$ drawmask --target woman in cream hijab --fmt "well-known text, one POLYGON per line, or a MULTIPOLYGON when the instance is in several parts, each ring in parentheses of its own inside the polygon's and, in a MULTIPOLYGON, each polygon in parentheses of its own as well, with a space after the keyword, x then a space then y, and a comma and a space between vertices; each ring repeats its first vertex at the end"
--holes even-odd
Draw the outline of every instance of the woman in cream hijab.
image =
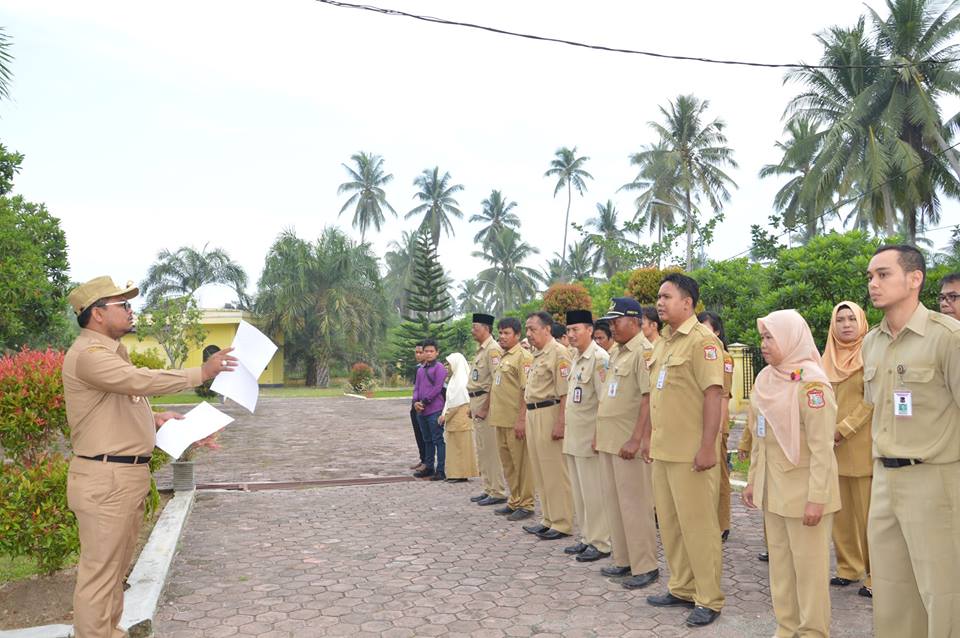
POLYGON ((833 310, 828 338, 823 358, 823 367, 832 384, 838 403, 837 423, 835 435, 835 451, 838 464, 840 493, 843 507, 835 516, 832 534, 837 562, 837 573, 829 582, 835 586, 846 586, 865 576, 865 582, 858 592, 861 596, 872 597, 867 539, 867 521, 870 499, 873 466, 871 426, 873 407, 864 401, 864 380, 863 359, 861 353, 863 340, 869 328, 865 313, 859 305, 843 300, 833 310))
POLYGON ((470 477, 478 477, 478 472, 473 439, 473 425, 469 413, 469 397, 467 389, 468 377, 468 363, 461 353, 452 353, 446 357, 451 373, 448 380, 444 410, 438 422, 444 426, 446 441, 446 470, 447 482, 465 482, 470 477))
POLYGON ((768 365, 758 375, 752 392, 748 423, 753 439, 749 477, 742 497, 748 508, 760 508, 763 512, 768 544, 771 594, 778 627, 775 635, 780 638, 829 636, 830 614, 829 578, 830 568, 830 538, 833 513, 840 509, 837 465, 832 443, 836 426, 836 404, 833 392, 808 326, 795 310, 780 310, 758 320, 762 353, 768 365))

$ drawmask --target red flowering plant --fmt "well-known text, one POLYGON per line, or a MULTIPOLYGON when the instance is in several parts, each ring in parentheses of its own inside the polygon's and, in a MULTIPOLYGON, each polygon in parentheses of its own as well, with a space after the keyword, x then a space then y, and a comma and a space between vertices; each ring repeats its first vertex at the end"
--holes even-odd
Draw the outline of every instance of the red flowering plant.
POLYGON ((363 362, 359 362, 352 365, 348 378, 348 383, 352 392, 363 393, 372 391, 375 383, 374 376, 374 369, 369 365, 363 362))
POLYGON ((65 410, 61 372, 63 360, 63 353, 51 350, 39 351, 25 349, 10 356, 0 358, 0 446, 5 456, 22 465, 34 465, 40 458, 53 451, 66 451, 66 440, 69 434, 65 410))

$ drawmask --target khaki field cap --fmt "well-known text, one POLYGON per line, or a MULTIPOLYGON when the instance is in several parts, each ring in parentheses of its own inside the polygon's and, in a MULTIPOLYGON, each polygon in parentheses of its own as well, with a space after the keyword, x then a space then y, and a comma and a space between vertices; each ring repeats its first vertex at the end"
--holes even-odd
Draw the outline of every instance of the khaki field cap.
POLYGON ((139 289, 133 286, 133 282, 128 282, 125 288, 118 287, 110 276, 102 276, 93 279, 75 288, 69 295, 68 300, 76 315, 80 315, 88 307, 98 300, 111 297, 121 297, 125 299, 135 298, 139 293, 139 289))

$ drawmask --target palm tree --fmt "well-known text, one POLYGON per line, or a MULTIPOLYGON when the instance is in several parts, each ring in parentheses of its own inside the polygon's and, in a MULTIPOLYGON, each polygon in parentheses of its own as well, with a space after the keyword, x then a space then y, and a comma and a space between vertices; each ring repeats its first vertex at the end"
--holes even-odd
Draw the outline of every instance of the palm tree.
POLYGON ((185 245, 173 252, 165 249, 158 253, 156 262, 151 265, 145 278, 139 286, 148 306, 165 297, 176 296, 191 296, 205 284, 223 284, 232 288, 238 296, 241 307, 249 307, 250 301, 246 294, 247 277, 242 267, 231 260, 227 252, 221 249, 208 250, 206 245, 199 251, 185 245))
POLYGON ((393 310, 400 316, 406 313, 406 307, 408 296, 408 290, 411 286, 414 267, 414 256, 416 248, 416 234, 403 230, 400 242, 393 240, 387 246, 388 250, 384 256, 384 261, 387 267, 387 272, 382 282, 388 302, 393 310))
POLYGON ((361 233, 361 243, 365 242, 365 234, 368 228, 373 227, 379 232, 385 220, 383 209, 387 209, 396 217, 397 213, 387 201, 383 187, 393 179, 393 175, 384 173, 383 158, 378 155, 362 152, 350 156, 356 167, 341 164, 350 176, 351 180, 338 186, 338 194, 352 193, 342 207, 338 215, 342 214, 350 205, 355 205, 352 226, 359 229, 361 233))
POLYGON ((637 154, 637 164, 662 162, 663 169, 669 174, 675 175, 676 183, 683 193, 683 210, 686 229, 686 265, 689 270, 693 262, 694 201, 704 197, 715 212, 721 212, 724 203, 730 199, 729 186, 736 187, 736 183, 722 170, 724 166, 737 167, 723 131, 725 123, 719 119, 704 123, 703 117, 710 103, 691 95, 681 95, 660 110, 664 118, 664 123, 650 122, 650 126, 657 132, 663 144, 649 148, 637 154))
POLYGON ((12 66, 14 58, 10 50, 12 47, 12 38, 6 34, 4 28, 0 26, 0 99, 10 99, 10 87, 13 79, 12 66))
POLYGON ((548 260, 545 264, 538 276, 541 282, 548 287, 554 284, 566 282, 567 278, 566 269, 558 254, 554 253, 555 257, 548 260))
POLYGON ((592 175, 582 168, 590 158, 586 156, 576 157, 577 148, 562 147, 555 152, 555 156, 544 176, 557 178, 554 193, 554 198, 563 187, 567 187, 568 197, 564 226, 563 249, 561 256, 561 263, 566 261, 567 234, 569 226, 569 218, 572 199, 572 191, 575 187, 579 194, 583 195, 587 189, 584 179, 593 179, 592 175))
POLYGON ((326 386, 329 382, 330 366, 336 361, 350 363, 358 357, 373 353, 378 340, 385 330, 384 305, 376 259, 366 244, 355 244, 338 228, 326 228, 314 244, 298 238, 292 230, 285 230, 269 249, 259 284, 257 311, 264 321, 267 331, 283 334, 285 351, 287 358, 305 363, 308 385, 326 386))
POLYGON ((488 224, 475 235, 474 242, 480 244, 484 244, 502 228, 507 227, 519 229, 520 221, 516 214, 511 212, 517 204, 506 199, 499 190, 492 190, 490 196, 481 203, 482 210, 480 214, 476 214, 470 217, 469 221, 488 224))
POLYGON ((429 232, 434 247, 438 246, 441 228, 449 237, 454 234, 450 216, 460 219, 464 215, 458 207, 459 203, 452 195, 463 190, 463 186, 459 184, 450 185, 451 177, 449 172, 445 172, 440 176, 438 166, 433 169, 426 169, 412 182, 419 189, 414 198, 422 203, 404 215, 407 219, 420 214, 424 215, 420 228, 429 232))
POLYGON ((490 267, 478 273, 477 278, 482 284, 484 292, 493 306, 494 315, 501 315, 507 310, 512 309, 535 294, 540 276, 535 269, 521 265, 527 258, 539 251, 522 240, 517 232, 509 228, 504 228, 491 238, 483 250, 473 252, 473 256, 478 257, 489 263, 490 267))
POLYGON ((618 212, 612 200, 608 199, 605 204, 600 203, 596 204, 598 215, 587 221, 586 225, 598 232, 589 236, 585 239, 593 250, 593 269, 595 270, 602 265, 605 276, 609 279, 620 270, 622 258, 617 248, 627 242, 624 232, 618 225, 618 212))
POLYGON ((487 302, 483 284, 475 278, 470 278, 461 282, 459 291, 457 295, 457 300, 460 312, 465 313, 486 312, 487 302))
MULTIPOLYGON (((567 280, 576 281, 591 279, 596 268, 591 250, 591 244, 586 238, 582 241, 571 244, 568 249, 568 256, 562 272, 567 280)), ((554 253, 556 257, 563 258, 559 255, 554 253)))

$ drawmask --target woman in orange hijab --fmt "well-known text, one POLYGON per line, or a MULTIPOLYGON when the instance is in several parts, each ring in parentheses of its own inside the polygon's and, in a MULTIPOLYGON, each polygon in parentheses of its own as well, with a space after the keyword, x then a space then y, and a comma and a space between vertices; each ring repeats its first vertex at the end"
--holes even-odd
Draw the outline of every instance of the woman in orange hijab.
POLYGON ((800 314, 793 310, 780 310, 758 320, 762 354, 768 365, 759 373, 752 391, 748 422, 753 438, 749 476, 742 497, 747 507, 762 509, 767 534, 771 594, 778 627, 775 635, 780 638, 829 636, 830 612, 829 580, 830 568, 830 537, 833 513, 840 509, 837 465, 832 443, 836 426, 836 404, 833 392, 808 326, 800 314))
POLYGON ((843 507, 835 516, 832 535, 837 561, 837 573, 830 581, 833 586, 847 586, 865 576, 865 582, 858 592, 861 596, 872 597, 867 539, 867 520, 869 508, 873 466, 871 426, 873 407, 864 401, 863 361, 861 353, 863 339, 869 328, 865 313, 858 304, 843 300, 833 310, 828 338, 823 357, 823 365, 837 398, 838 410, 835 437, 835 451, 838 464, 840 493, 843 507))

